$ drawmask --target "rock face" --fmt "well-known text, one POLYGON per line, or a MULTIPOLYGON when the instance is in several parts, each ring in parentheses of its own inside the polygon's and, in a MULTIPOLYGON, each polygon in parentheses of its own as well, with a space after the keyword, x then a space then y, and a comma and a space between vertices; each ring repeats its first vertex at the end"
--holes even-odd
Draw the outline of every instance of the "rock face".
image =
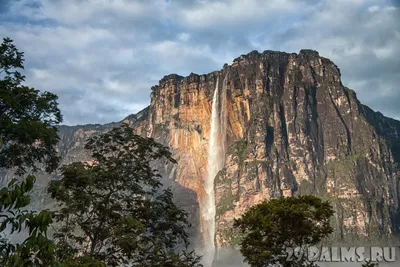
MULTIPOLYGON (((128 116, 125 121, 135 126, 138 132, 170 147, 178 165, 160 166, 168 185, 173 185, 178 200, 189 212, 200 244, 202 235, 201 204, 205 196, 204 185, 207 169, 207 151, 210 126, 212 99, 217 80, 226 79, 225 89, 220 91, 226 94, 225 108, 226 112, 225 165, 215 179, 216 217, 216 243, 218 247, 229 247, 234 245, 236 236, 231 229, 232 222, 250 207, 264 200, 284 195, 313 194, 330 200, 337 212, 332 222, 336 229, 333 238, 339 240, 381 239, 395 236, 400 233, 399 186, 399 170, 397 164, 400 160, 400 122, 387 118, 363 105, 358 101, 355 92, 342 85, 338 67, 328 59, 319 56, 318 51, 302 50, 299 54, 268 51, 261 53, 254 51, 235 59, 232 65, 225 65, 222 70, 205 75, 190 74, 187 78, 175 74, 166 76, 151 91, 151 105, 139 114, 128 116)), ((114 124, 102 126, 60 127, 61 141, 59 148, 64 164, 77 160, 90 160, 82 149, 82 141, 94 132, 106 130, 114 124)))

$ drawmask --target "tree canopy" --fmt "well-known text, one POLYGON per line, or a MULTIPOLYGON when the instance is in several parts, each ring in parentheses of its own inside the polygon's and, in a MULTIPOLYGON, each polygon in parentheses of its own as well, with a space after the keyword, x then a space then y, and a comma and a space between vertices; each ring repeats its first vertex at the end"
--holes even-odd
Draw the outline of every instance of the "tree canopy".
POLYGON ((25 208, 30 202, 29 193, 32 189, 36 179, 32 173, 40 168, 50 172, 57 168, 59 160, 55 147, 58 141, 56 125, 62 121, 60 110, 58 109, 57 96, 48 92, 43 93, 33 88, 22 85, 25 78, 19 71, 24 68, 23 64, 24 60, 23 53, 18 51, 10 38, 4 38, 0 48, 0 168, 7 168, 15 170, 15 177, 7 186, 0 189, 0 230, 1 234, 0 247, 0 266, 30 266, 43 263, 43 258, 49 264, 52 260, 52 253, 55 245, 47 238, 47 229, 52 222, 52 213, 46 210, 36 213, 25 208), (23 230, 28 229, 28 236, 21 244, 10 244, 6 236, 23 230), (29 174, 22 182, 18 182, 23 174, 29 174))
POLYGON ((60 228, 54 236, 61 249, 60 259, 66 260, 73 258, 78 261, 96 260, 108 266, 118 266, 122 264, 130 264, 134 266, 197 266, 199 259, 193 252, 187 252, 188 238, 186 231, 188 225, 187 214, 175 205, 171 189, 162 189, 161 176, 154 166, 158 162, 175 162, 167 148, 157 143, 152 139, 144 138, 135 134, 133 129, 125 124, 123 126, 90 138, 85 148, 92 152, 93 161, 87 162, 78 162, 62 167, 62 179, 50 183, 49 192, 60 204, 60 209, 56 216, 60 228))
POLYGON ((24 68, 23 65, 24 60, 23 53, 18 51, 10 38, 4 38, 3 42, 0 46, 0 75, 4 77, 0 81, 0 168, 17 168, 18 175, 24 173, 29 168, 33 171, 37 170, 39 164, 45 167, 46 171, 51 172, 57 168, 59 159, 55 150, 55 146, 59 140, 55 126, 61 122, 62 118, 60 110, 58 109, 57 96, 48 92, 41 93, 40 91, 22 84, 26 78, 18 71, 24 68))
POLYGON ((251 266, 260 267, 276 264, 280 264, 283 266, 310 266, 306 257, 289 262, 287 259, 287 252, 288 248, 300 248, 305 250, 310 246, 318 244, 334 230, 330 225, 330 219, 333 214, 333 210, 330 204, 314 196, 300 196, 298 197, 283 197, 266 201, 249 209, 240 219, 235 220, 234 227, 238 228, 243 236, 243 238, 240 243, 240 250, 245 259, 251 266))

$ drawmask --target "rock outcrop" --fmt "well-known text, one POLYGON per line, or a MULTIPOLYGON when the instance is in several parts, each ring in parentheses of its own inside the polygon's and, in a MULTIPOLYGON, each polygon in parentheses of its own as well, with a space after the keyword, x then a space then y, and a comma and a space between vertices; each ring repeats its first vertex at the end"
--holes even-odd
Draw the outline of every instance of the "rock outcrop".
MULTIPOLYGON (((207 169, 207 150, 210 127, 212 99, 217 79, 226 79, 225 89, 220 91, 226 93, 226 151, 224 167, 215 178, 216 216, 216 242, 218 247, 228 247, 235 244, 235 236, 231 227, 233 221, 250 207, 264 200, 284 195, 313 194, 331 200, 337 213, 332 223, 336 229, 333 238, 337 240, 386 239, 400 233, 399 192, 400 132, 400 122, 376 113, 358 101, 355 92, 342 85, 339 67, 313 50, 301 50, 299 54, 268 51, 261 53, 254 51, 235 59, 232 65, 224 65, 223 69, 206 75, 189 74, 188 78, 173 74, 164 77, 151 91, 151 105, 139 114, 128 116, 125 121, 135 126, 138 132, 170 147, 178 165, 161 166, 167 184, 175 187, 178 201, 192 214, 191 218, 196 230, 202 233, 201 212, 201 203, 205 196, 204 185, 207 169)), ((106 130, 116 124, 103 125, 60 127, 61 142, 59 148, 64 164, 77 160, 91 160, 82 149, 84 139, 95 132, 106 130)))

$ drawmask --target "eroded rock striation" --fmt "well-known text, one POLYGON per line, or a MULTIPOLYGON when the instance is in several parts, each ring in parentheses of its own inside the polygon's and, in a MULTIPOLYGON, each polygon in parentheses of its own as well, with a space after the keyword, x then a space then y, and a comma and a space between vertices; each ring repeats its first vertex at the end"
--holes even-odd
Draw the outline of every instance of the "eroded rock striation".
MULTIPOLYGON (((151 91, 151 102, 149 107, 135 115, 128 116, 124 121, 134 125, 139 133, 169 146, 178 164, 160 167, 167 184, 173 186, 178 200, 189 212, 200 243, 202 235, 201 204, 205 196, 204 183, 207 173, 207 154, 213 93, 219 78, 220 92, 225 94, 226 127, 224 167, 215 178, 216 222, 216 246, 221 247, 234 246, 236 237, 231 226, 233 221, 250 207, 264 200, 284 195, 313 194, 330 200, 334 206, 336 213, 332 223, 335 227, 334 240, 386 239, 398 235, 400 231, 399 189, 400 135, 400 122, 386 117, 373 111, 359 102, 354 91, 342 85, 339 68, 330 60, 322 57, 314 50, 301 50, 299 54, 268 51, 261 53, 254 51, 235 59, 232 65, 225 64, 222 70, 203 75, 191 74, 186 78, 175 74, 165 76, 151 91)), ((60 127, 61 142, 59 148, 64 164, 77 160, 91 160, 82 149, 84 139, 94 133, 106 130, 115 124, 103 126, 60 127)))

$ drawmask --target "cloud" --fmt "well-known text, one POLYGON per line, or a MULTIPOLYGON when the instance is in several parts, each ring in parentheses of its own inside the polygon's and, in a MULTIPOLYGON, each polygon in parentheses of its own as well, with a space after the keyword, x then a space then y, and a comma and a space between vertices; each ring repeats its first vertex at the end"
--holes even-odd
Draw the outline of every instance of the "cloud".
POLYGON ((309 18, 297 26, 292 27, 278 36, 273 40, 279 40, 279 46, 286 50, 295 51, 300 47, 308 47, 318 50, 320 54, 331 59, 340 67, 344 84, 357 92, 361 101, 373 108, 381 111, 386 115, 400 119, 400 106, 393 105, 394 101, 400 102, 400 91, 398 86, 400 79, 400 52, 398 48, 400 44, 400 10, 388 1, 341 1, 326 1, 318 8, 309 14, 309 18))
POLYGON ((400 65, 399 61, 400 27, 399 5, 397 1, 383 0, 340 0, 336 1, 254 0, 153 0, 145 1, 111 0, 18 0, 14 1, 2 1, 0 7, 0 36, 8 36, 13 39, 20 50, 25 52, 27 84, 39 89, 51 91, 59 95, 60 106, 67 124, 86 123, 103 123, 120 120, 127 115, 138 111, 149 103, 150 87, 166 74, 173 73, 187 75, 191 72, 207 73, 221 68, 224 63, 229 63, 239 55, 255 49, 262 50, 268 49, 295 52, 303 48, 311 48, 319 51, 321 55, 330 58, 341 68, 344 84, 356 90, 360 99, 365 103, 389 116, 400 118, 400 107, 396 104, 400 99, 399 81, 400 65))

